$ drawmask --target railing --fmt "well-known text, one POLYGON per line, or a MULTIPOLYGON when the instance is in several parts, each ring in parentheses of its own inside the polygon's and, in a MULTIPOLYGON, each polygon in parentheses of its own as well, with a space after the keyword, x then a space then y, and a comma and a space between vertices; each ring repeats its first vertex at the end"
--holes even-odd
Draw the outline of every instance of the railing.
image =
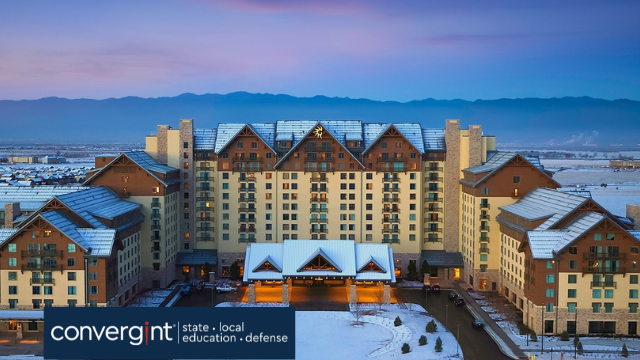
POLYGON ((232 159, 233 162, 257 162, 262 163, 262 158, 256 158, 244 157, 240 157, 234 156, 232 159))
POLYGON ((238 222, 241 223, 243 222, 248 223, 254 223, 256 222, 256 218, 239 218, 238 222))
POLYGON ((443 171, 443 168, 441 167, 430 167, 425 170, 427 171, 443 171))
POLYGON ((55 279, 41 278, 31 278, 30 281, 30 285, 37 284, 50 284, 55 285, 55 279))
POLYGON ((400 193, 400 188, 392 188, 384 187, 383 190, 383 192, 389 192, 396 193, 400 193))
POLYGON ((400 230, 398 229, 393 228, 389 228, 387 229, 383 228, 382 231, 384 233, 399 233, 400 230))
POLYGON ((586 259, 625 259, 626 257, 626 253, 600 253, 584 252, 583 254, 583 258, 586 259))
POLYGON ((480 220, 490 220, 490 216, 488 215, 481 215, 479 216, 480 220))
POLYGON ((311 213, 327 213, 328 211, 328 209, 326 208, 317 208, 311 207, 310 210, 311 213))
POLYGON ((211 177, 207 177, 199 176, 195 178, 197 182, 198 181, 213 181, 213 178, 211 177))
POLYGON ((314 202, 328 203, 328 198, 319 198, 313 199, 313 198, 309 201, 314 202))
POLYGON ((256 208, 240 207, 239 209, 238 207, 238 212, 250 212, 252 213, 256 212, 256 208))
POLYGON ((256 231, 256 229, 254 228, 239 228, 238 231, 238 233, 243 233, 248 232, 255 233, 256 231))
POLYGON ((161 207, 161 206, 160 202, 151 202, 151 207, 161 207))
POLYGON ((434 181, 441 182, 443 181, 443 177, 435 176, 434 177, 428 176, 426 179, 425 177, 425 181, 434 181))
POLYGON ((439 188, 435 189, 425 188, 424 191, 426 193, 430 192, 435 193, 443 193, 443 188, 439 188))
POLYGON ((491 206, 487 203, 480 203, 480 208, 484 208, 489 209, 490 207, 491 206))
POLYGON ((382 221, 384 223, 400 223, 400 219, 398 218, 383 218, 382 221))
POLYGON ((255 176, 251 177, 240 178, 239 181, 242 182, 255 182, 257 181, 255 176))
POLYGON ((247 187, 245 188, 239 188, 238 191, 243 192, 256 192, 256 188, 247 187))
POLYGON ((424 212, 442 212, 443 210, 443 208, 424 208, 424 212))
POLYGON ((161 240, 161 238, 159 237, 157 237, 153 235, 151 235, 151 239, 152 241, 157 240, 161 240))
POLYGON ((240 202, 255 202, 256 200, 256 198, 244 198, 242 197, 237 200, 240 202))
POLYGON ((490 238, 488 237, 481 237, 479 238, 480 242, 486 242, 486 243, 490 242, 490 238))
POLYGON ((489 248, 487 247, 480 247, 479 249, 479 253, 484 254, 482 253, 489 254, 489 248))
POLYGON ((159 219, 161 218, 161 214, 157 213, 152 213, 151 215, 151 219, 159 219))
POLYGON ((215 228, 209 227, 208 226, 206 227, 201 226, 196 228, 196 231, 212 231, 213 233, 214 229, 215 228))
POLYGON ((312 147, 308 146, 305 148, 307 152, 333 152, 333 148, 332 146, 318 147, 312 147))
POLYGON ((161 229, 161 225, 151 225, 151 230, 159 230, 161 229))
MULTIPOLYGON (((208 186, 198 186, 197 188, 196 186, 196 191, 209 191, 212 189, 208 186)), ((200 198, 196 199, 199 200, 203 200, 200 198)))
POLYGON ((196 211, 203 212, 212 212, 213 210, 213 208, 211 207, 199 207, 195 208, 196 211))
POLYGON ((328 192, 328 188, 323 188, 325 189, 319 188, 311 188, 310 191, 310 193, 323 192, 328 192))
POLYGON ((382 213, 400 213, 400 209, 398 208, 383 208, 382 211, 382 213))
POLYGON ((198 242, 199 241, 213 241, 213 237, 211 236, 200 236, 196 238, 198 242))
POLYGON ((424 223, 433 222, 438 223, 442 223, 442 218, 433 219, 427 218, 425 218, 423 222, 424 223))
POLYGON ((443 202, 443 198, 425 198, 425 202, 443 202))
POLYGON ((614 273, 625 274, 626 272, 626 268, 622 267, 603 267, 597 266, 595 267, 583 267, 583 273, 614 273))
POLYGON ((441 242, 442 240, 442 238, 440 237, 426 237, 428 238, 424 238, 424 242, 441 242))
POLYGON ((213 199, 213 197, 208 196, 204 197, 206 196, 198 196, 200 197, 196 197, 196 201, 212 201, 213 199))
POLYGON ((480 230, 484 230, 489 231, 490 227, 488 225, 484 226, 480 225, 479 228, 480 230))
POLYGON ((378 163, 395 162, 406 162, 406 158, 402 157, 396 158, 386 158, 378 157, 376 162, 378 163))
POLYGON ((151 251, 154 252, 160 252, 161 250, 161 248, 159 247, 151 247, 151 251))
POLYGON ((442 228, 432 229, 434 228, 424 228, 424 232, 432 232, 430 233, 437 232, 441 232, 443 231, 442 228))
POLYGON ((204 216, 206 217, 196 217, 196 221, 212 221, 213 218, 208 216, 204 216))
POLYGON ((382 239, 382 243, 399 243, 399 239, 382 239))
POLYGON ((327 228, 323 228, 313 229, 314 228, 310 229, 310 233, 314 234, 319 233, 328 233, 328 229, 327 228))
POLYGON ((202 171, 212 171, 216 168, 210 166, 206 167, 208 166, 199 166, 195 168, 197 169, 195 170, 202 171))
POLYGON ((400 198, 392 197, 393 198, 384 197, 383 200, 383 202, 387 202, 400 203, 400 198))
POLYGON ((28 264, 22 264, 21 268, 24 273, 25 269, 26 271, 37 270, 58 270, 62 271, 63 269, 63 265, 59 265, 43 264, 44 263, 38 264, 32 264, 26 263, 28 264))
POLYGON ((328 178, 326 177, 311 177, 310 180, 310 182, 328 182, 328 178))
POLYGON ((254 238, 248 238, 244 239, 240 238, 238 241, 240 242, 238 243, 255 243, 256 241, 256 239, 254 238))
POLYGON ((22 250, 21 252, 21 256, 22 258, 27 257, 57 257, 59 256, 62 260, 63 256, 63 251, 61 250, 22 250))
POLYGON ((310 223, 328 223, 328 219, 326 218, 311 218, 310 221, 310 223))
POLYGON ((398 177, 383 177, 383 182, 400 182, 400 178, 398 177))
POLYGON ((599 282, 591 282, 591 288, 598 287, 610 287, 617 288, 617 282, 612 282, 614 281, 609 282, 605 281, 601 281, 599 282))

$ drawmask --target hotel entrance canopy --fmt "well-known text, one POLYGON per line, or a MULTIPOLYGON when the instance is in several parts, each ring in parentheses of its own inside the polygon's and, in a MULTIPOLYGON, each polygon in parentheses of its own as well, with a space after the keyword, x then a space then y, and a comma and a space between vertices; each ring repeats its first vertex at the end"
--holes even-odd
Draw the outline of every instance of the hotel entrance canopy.
POLYGON ((386 244, 368 244, 356 243, 352 240, 285 240, 284 243, 258 243, 252 244, 246 249, 244 278, 244 282, 267 281, 280 281, 288 279, 350 279, 356 281, 380 281, 391 283, 396 281, 394 270, 392 249, 386 244))

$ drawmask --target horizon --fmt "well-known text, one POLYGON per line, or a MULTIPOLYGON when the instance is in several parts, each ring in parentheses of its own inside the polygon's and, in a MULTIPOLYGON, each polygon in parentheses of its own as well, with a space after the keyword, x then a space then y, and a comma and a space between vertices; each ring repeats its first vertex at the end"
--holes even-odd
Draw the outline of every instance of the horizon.
POLYGON ((0 58, 0 98, 8 100, 34 100, 48 97, 102 99, 132 96, 151 98, 184 93, 230 93, 241 91, 309 97, 319 93, 331 97, 407 102, 419 99, 487 99, 589 97, 608 100, 621 99, 640 100, 640 73, 636 71, 640 56, 640 25, 635 16, 640 10, 639 2, 604 3, 590 0, 576 4, 555 2, 515 3, 501 0, 478 3, 461 0, 453 3, 436 3, 413 1, 398 3, 358 0, 343 1, 235 0, 142 1, 134 3, 118 0, 107 3, 65 2, 5 2, 0 5, 0 30, 12 36, 3 37, 0 58))

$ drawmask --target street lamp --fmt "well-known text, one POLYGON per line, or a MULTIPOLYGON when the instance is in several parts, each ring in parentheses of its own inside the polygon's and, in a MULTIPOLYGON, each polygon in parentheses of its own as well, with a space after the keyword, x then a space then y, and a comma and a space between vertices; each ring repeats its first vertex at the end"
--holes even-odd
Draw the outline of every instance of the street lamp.
POLYGON ((456 353, 458 357, 459 355, 459 332, 460 326, 458 323, 457 328, 457 346, 456 353))
POLYGON ((445 317, 445 326, 448 330, 448 305, 445 305, 446 310, 445 317))

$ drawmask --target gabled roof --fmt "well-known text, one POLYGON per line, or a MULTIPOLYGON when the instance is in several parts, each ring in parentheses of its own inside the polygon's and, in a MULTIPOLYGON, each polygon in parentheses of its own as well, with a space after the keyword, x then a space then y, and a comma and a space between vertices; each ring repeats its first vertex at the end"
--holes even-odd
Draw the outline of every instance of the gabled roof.
POLYGON ((317 122, 307 130, 307 131, 291 148, 273 167, 276 168, 287 159, 291 154, 295 152, 299 145, 302 144, 303 140, 309 136, 317 126, 322 126, 327 133, 338 142, 345 151, 347 153, 363 168, 365 168, 365 166, 347 149, 345 145, 340 142, 331 131, 324 126, 322 122, 317 122))
MULTIPOLYGON (((336 270, 338 272, 342 272, 342 271, 339 265, 330 258, 322 249, 323 248, 319 248, 313 253, 312 253, 306 261, 305 260, 299 268, 298 266, 297 272, 301 272, 303 268, 309 265, 316 259, 321 259, 332 265, 336 270)), ((321 271, 327 271, 325 270, 318 270, 321 271)), ((315 270, 310 270, 313 271, 317 271, 315 270)))
POLYGON ((8 186, 2 188, 0 191, 0 208, 3 208, 5 204, 10 203, 19 202, 21 211, 27 210, 30 211, 34 211, 44 206, 47 202, 49 200, 56 196, 86 190, 90 187, 78 186, 46 186, 18 187, 8 186))
POLYGON ((172 180, 164 180, 155 175, 154 172, 165 174, 179 170, 175 168, 159 163, 152 157, 143 151, 130 151, 132 152, 122 153, 103 167, 94 172, 90 177, 85 180, 84 184, 87 184, 106 170, 113 164, 119 161, 124 157, 126 157, 148 173, 165 186, 168 186, 180 183, 180 179, 176 178, 172 180))
POLYGON ((445 133, 444 129, 422 129, 422 135, 425 151, 445 151, 446 149, 445 137, 445 133))
POLYGON ((215 148, 217 129, 193 129, 194 141, 194 150, 198 151, 199 150, 208 150, 213 151, 215 148))
POLYGON ((260 270, 257 270, 266 263, 268 262, 270 264, 279 272, 282 272, 282 267, 275 262, 271 257, 271 255, 267 255, 263 260, 259 262, 259 264, 251 271, 255 272, 260 270))
POLYGON ((214 152, 217 154, 221 153, 240 133, 243 129, 247 128, 252 132, 274 153, 273 145, 275 133, 275 124, 253 124, 231 123, 224 123, 218 125, 217 133, 214 152))
POLYGON ((252 243, 246 250, 245 262, 244 281, 265 280, 282 280, 283 278, 282 272, 271 272, 265 271, 255 272, 254 270, 264 263, 264 259, 270 258, 273 264, 283 270, 283 265, 284 243, 277 243, 273 244, 265 243, 252 243))
POLYGON ((420 124, 406 123, 400 124, 378 124, 383 126, 372 128, 377 130, 381 130, 374 138, 369 137, 369 141, 362 154, 366 154, 384 135, 388 131, 392 128, 396 130, 418 151, 422 154, 424 153, 424 146, 422 130, 420 124))
POLYGON ((512 161, 516 162, 523 161, 536 168, 539 170, 559 187, 562 186, 551 178, 544 170, 544 168, 540 163, 538 157, 525 156, 509 152, 495 152, 484 164, 464 169, 463 172, 468 172, 474 174, 486 174, 475 181, 471 181, 463 179, 460 180, 460 183, 474 187, 475 187, 482 183, 492 175, 498 171, 507 164, 512 161))
POLYGON ((99 187, 92 187, 85 191, 58 196, 56 199, 89 223, 95 228, 106 228, 106 226, 95 217, 111 219, 141 207, 142 205, 121 199, 107 187, 101 186, 99 187))
POLYGON ((375 265, 378 269, 379 271, 383 272, 387 272, 386 268, 380 263, 372 256, 369 256, 369 257, 362 265, 358 267, 357 272, 361 272, 365 269, 364 268, 371 264, 375 265))
POLYGON ((0 245, 4 244, 7 240, 17 233, 18 229, 16 228, 0 228, 0 245))
POLYGON ((530 192, 520 200, 513 204, 500 207, 499 209, 510 213, 531 221, 549 218, 548 220, 536 228, 536 230, 544 230, 549 228, 570 213, 589 200, 589 198, 576 194, 544 188, 536 188, 530 192))
POLYGON ((96 229, 80 228, 76 230, 84 240, 88 243, 91 250, 91 256, 110 256, 112 250, 114 245, 116 230, 114 229, 96 229))

